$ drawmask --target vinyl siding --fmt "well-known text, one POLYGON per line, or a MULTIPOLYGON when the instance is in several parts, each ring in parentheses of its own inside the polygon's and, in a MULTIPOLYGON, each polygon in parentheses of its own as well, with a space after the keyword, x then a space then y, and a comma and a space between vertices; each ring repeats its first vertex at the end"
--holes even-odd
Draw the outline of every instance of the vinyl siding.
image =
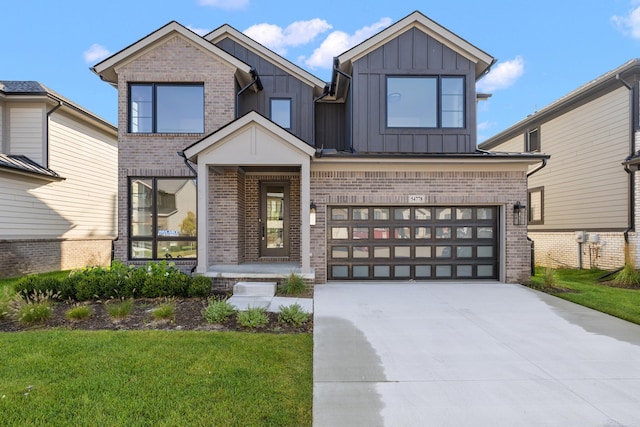
POLYGON ((0 175, 0 197, 5 203, 0 213, 0 239, 59 237, 66 238, 87 238, 114 237, 117 193, 117 150, 115 137, 102 133, 59 113, 51 115, 50 126, 50 167, 66 179, 60 182, 51 182, 4 173, 0 175))
POLYGON ((15 107, 11 106, 9 109, 9 117, 8 154, 19 155, 23 155, 40 164, 47 166, 44 152, 45 112, 43 107, 15 107))
POLYGON ((4 121, 4 107, 0 102, 0 153, 5 153, 5 139, 3 131, 4 129, 4 125, 3 127, 4 121))
POLYGON ((544 187, 544 224, 529 226, 530 231, 542 230, 623 229, 628 225, 628 176, 620 163, 629 155, 630 126, 629 97, 627 88, 618 88, 545 123, 540 127, 542 152, 552 155, 548 165, 529 179, 529 188, 544 187))

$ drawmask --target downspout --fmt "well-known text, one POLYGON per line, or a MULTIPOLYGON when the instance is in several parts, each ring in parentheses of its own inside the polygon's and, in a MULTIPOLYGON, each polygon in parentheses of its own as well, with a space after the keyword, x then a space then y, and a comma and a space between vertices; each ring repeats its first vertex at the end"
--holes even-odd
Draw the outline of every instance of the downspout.
MULTIPOLYGON (((195 178, 196 184, 197 187, 197 174, 196 170, 192 167, 183 151, 178 151, 177 154, 184 159, 184 162, 186 166, 190 169, 196 179, 195 178)), ((196 261, 196 265, 193 266, 190 271, 192 276, 197 267, 197 263, 196 261)), ((196 199, 196 213, 198 210, 197 204, 199 203, 197 196, 196 199)))
MULTIPOLYGON (((625 243, 629 243, 629 233, 635 229, 635 183, 634 174, 625 163, 624 169, 627 173, 629 178, 629 209, 628 213, 629 217, 629 227, 623 232, 625 243)), ((634 93, 633 86, 623 79, 620 74, 616 74, 616 80, 620 81, 630 92, 631 96, 631 118, 630 122, 631 127, 630 132, 630 153, 629 158, 634 155, 635 126, 637 110, 634 100, 634 93)))
POLYGON ((339 61, 337 57, 334 57, 333 64, 333 76, 336 76, 335 83, 334 82, 332 77, 331 95, 335 95, 335 84, 337 81, 337 77, 336 73, 343 76, 349 80, 349 86, 348 99, 350 104, 349 113, 349 126, 348 130, 349 134, 349 148, 351 153, 355 152, 354 151, 353 146, 353 100, 352 95, 353 93, 352 76, 346 73, 339 69, 339 61))
POLYGON ((312 110, 312 144, 316 149, 316 132, 315 125, 316 119, 316 105, 317 101, 318 101, 329 95, 330 91, 330 89, 329 85, 325 85, 324 89, 322 94, 317 97, 313 99, 312 110))
POLYGON ((61 100, 57 99, 58 104, 46 113, 45 134, 45 154, 44 158, 46 159, 46 167, 49 167, 49 143, 50 139, 49 130, 49 123, 50 117, 57 109, 61 108, 64 104, 61 100))
POLYGON ((250 72, 253 79, 252 81, 240 89, 236 95, 235 118, 239 118, 239 99, 242 94, 248 89, 255 84, 259 92, 263 90, 263 86, 261 82, 260 78, 257 72, 254 67, 251 67, 250 72))
MULTIPOLYGON (((535 243, 527 234, 527 239, 530 243, 531 248, 530 249, 530 274, 535 277, 535 243)), ((547 159, 542 159, 542 162, 532 170, 526 173, 527 179, 532 175, 536 173, 542 169, 547 165, 547 159)))

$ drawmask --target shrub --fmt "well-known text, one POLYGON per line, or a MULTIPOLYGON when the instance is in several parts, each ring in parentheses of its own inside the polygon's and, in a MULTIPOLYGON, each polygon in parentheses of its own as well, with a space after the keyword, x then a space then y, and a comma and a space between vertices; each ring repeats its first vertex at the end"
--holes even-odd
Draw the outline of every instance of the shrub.
POLYGON ((15 292, 11 291, 10 287, 6 286, 0 289, 0 319, 6 318, 9 314, 10 303, 15 295, 15 292))
POLYGON ((132 313, 134 306, 133 300, 129 299, 124 300, 120 300, 116 302, 111 302, 106 305, 107 313, 108 311, 109 316, 116 319, 120 319, 126 317, 132 313))
POLYGON ((174 318, 175 310, 175 300, 171 299, 167 299, 167 300, 156 307, 152 309, 151 314, 154 320, 168 320, 174 318))
POLYGON ((629 244, 625 244, 624 251, 625 259, 625 263, 623 268, 615 275, 613 279, 613 283, 619 286, 631 286, 635 287, 640 285, 640 273, 636 270, 636 266, 631 253, 629 244))
POLYGON ((225 321, 236 311, 234 307, 225 299, 221 300, 210 300, 208 304, 202 311, 202 316, 206 319, 208 323, 212 323, 219 324, 225 321))
POLYGON ((287 306, 280 305, 279 308, 278 321, 281 323, 287 323, 297 327, 304 324, 309 321, 310 314, 304 311, 298 303, 287 306))
POLYGON ((10 304, 10 310, 15 320, 28 325, 39 323, 43 323, 51 317, 52 309, 53 299, 59 298, 57 294, 50 290, 42 292, 37 290, 30 294, 25 296, 18 295, 10 304))
POLYGON ((307 285, 302 277, 292 272, 281 286, 281 290, 283 294, 288 295, 300 295, 307 290, 307 285))
POLYGON ((192 278, 188 288, 188 292, 187 293, 189 297, 204 297, 208 296, 211 292, 212 282, 210 278, 205 276, 196 276, 192 278))
POLYGON ((149 262, 147 265, 147 275, 142 288, 142 295, 146 297, 153 298, 167 296, 186 296, 191 279, 187 274, 183 273, 164 260, 157 263, 149 262))
POLYGON ((265 309, 263 308, 259 308, 250 307, 246 311, 242 311, 237 314, 237 319, 238 323, 244 327, 251 328, 257 328, 266 326, 269 322, 269 319, 265 309))
POLYGON ((54 294, 58 294, 59 297, 60 282, 58 279, 51 277, 45 277, 37 275, 30 275, 22 278, 17 281, 14 286, 15 291, 23 297, 33 296, 36 292, 41 294, 50 291, 54 294))
POLYGON ((550 267, 545 267, 544 274, 544 285, 547 287, 552 287, 556 284, 556 280, 554 272, 550 267))
POLYGON ((72 308, 68 309, 65 314, 65 317, 69 320, 83 320, 88 318, 94 315, 94 311, 91 307, 84 305, 77 305, 72 308))

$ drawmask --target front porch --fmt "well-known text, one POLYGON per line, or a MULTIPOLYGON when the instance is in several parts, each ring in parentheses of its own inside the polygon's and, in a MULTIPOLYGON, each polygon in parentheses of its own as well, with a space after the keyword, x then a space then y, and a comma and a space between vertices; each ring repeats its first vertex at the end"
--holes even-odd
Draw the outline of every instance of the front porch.
POLYGON ((304 272, 300 263, 291 262, 287 263, 247 263, 234 265, 228 264, 217 264, 209 266, 207 271, 202 274, 207 277, 231 280, 249 280, 284 279, 293 273, 312 283, 315 279, 315 273, 313 269, 309 272, 304 272))

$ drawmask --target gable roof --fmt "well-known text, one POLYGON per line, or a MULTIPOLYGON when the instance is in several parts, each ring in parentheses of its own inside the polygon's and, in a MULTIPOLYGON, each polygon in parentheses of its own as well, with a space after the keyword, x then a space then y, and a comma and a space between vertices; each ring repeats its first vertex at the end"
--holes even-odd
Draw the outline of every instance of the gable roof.
POLYGON ((64 180, 64 178, 54 171, 48 168, 42 166, 23 155, 12 155, 0 154, 0 170, 6 170, 10 172, 14 172, 19 174, 34 175, 38 177, 53 181, 57 181, 64 180))
POLYGON ((183 152, 186 158, 196 163, 198 155, 212 147, 218 142, 224 140, 236 133, 253 125, 256 125, 274 135, 279 139, 289 144, 292 148, 309 156, 313 156, 316 150, 293 134, 281 127, 262 115, 253 110, 231 122, 198 141, 185 148, 183 152))
POLYGON ((134 43, 95 65, 90 69, 104 80, 114 85, 117 85, 117 77, 116 68, 117 68, 141 55, 158 43, 173 35, 178 34, 184 37, 196 45, 216 56, 225 62, 231 67, 236 69, 239 80, 245 84, 252 81, 251 70, 250 66, 232 55, 229 54, 212 43, 175 21, 169 23, 134 43))
POLYGON ((500 144, 506 140, 523 132, 525 128, 532 126, 536 126, 545 121, 562 114, 572 108, 574 108, 597 93, 607 88, 611 90, 627 84, 624 79, 627 75, 634 74, 640 75, 640 59, 633 59, 583 85, 563 96, 548 105, 481 143, 479 147, 485 149, 491 149, 500 144))
POLYGON ((313 87, 316 96, 323 92, 326 82, 298 66, 242 33, 228 24, 225 24, 205 35, 204 38, 214 44, 226 38, 231 39, 253 53, 270 61, 307 84, 313 87))
POLYGON ((492 56, 473 45, 427 17, 419 11, 414 12, 371 37, 338 56, 338 60, 343 70, 343 64, 352 63, 405 32, 413 28, 417 28, 466 58, 475 63, 476 74, 476 78, 479 78, 487 72, 495 60, 492 56))

